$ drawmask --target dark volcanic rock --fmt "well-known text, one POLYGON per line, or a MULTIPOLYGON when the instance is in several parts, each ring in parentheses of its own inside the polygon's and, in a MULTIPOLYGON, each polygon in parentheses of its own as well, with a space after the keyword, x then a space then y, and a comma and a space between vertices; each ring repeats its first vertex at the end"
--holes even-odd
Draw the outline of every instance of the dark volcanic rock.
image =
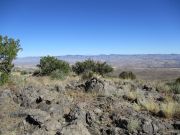
POLYGON ((180 121, 175 121, 173 125, 175 129, 180 130, 180 121))
POLYGON ((87 112, 86 115, 86 123, 90 126, 92 126, 92 122, 93 124, 91 116, 89 112, 87 112))
POLYGON ((41 123, 33 118, 33 117, 29 115, 24 119, 29 123, 33 125, 38 126, 39 126, 39 129, 41 127, 41 123))
POLYGON ((143 90, 150 91, 153 89, 151 86, 145 85, 142 87, 143 90))
POLYGON ((100 80, 96 78, 93 78, 89 80, 85 83, 85 91, 89 92, 93 92, 94 91, 99 92, 103 90, 104 88, 104 83, 100 80))
POLYGON ((69 113, 64 115, 64 117, 67 123, 68 122, 72 122, 79 118, 80 114, 80 108, 78 107, 76 107, 72 109, 69 113))

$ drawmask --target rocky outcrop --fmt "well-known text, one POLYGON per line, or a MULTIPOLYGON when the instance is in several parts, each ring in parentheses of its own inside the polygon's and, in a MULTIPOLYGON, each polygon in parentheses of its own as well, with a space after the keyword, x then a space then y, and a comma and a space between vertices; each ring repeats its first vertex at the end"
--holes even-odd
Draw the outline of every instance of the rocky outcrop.
POLYGON ((159 135, 175 133, 179 133, 180 129, 180 124, 178 119, 164 119, 154 115, 146 111, 141 111, 137 112, 133 107, 134 104, 138 104, 139 101, 137 96, 135 101, 132 101, 128 96, 124 96, 125 91, 138 91, 143 95, 143 99, 152 99, 159 103, 160 102, 165 102, 165 99, 159 93, 149 86, 142 85, 140 86, 128 81, 115 83, 113 81, 96 78, 92 78, 85 82, 78 82, 74 81, 69 84, 61 86, 57 85, 53 87, 36 88, 32 87, 26 87, 22 90, 15 92, 8 90, 4 90, 0 92, 0 121, 1 119, 0 130, 0 134, 15 134, 19 135, 24 134, 41 135, 39 134, 48 135, 118 135, 122 134, 133 135, 159 135), (80 91, 80 95, 74 96, 74 92, 80 91), (83 101, 79 98, 85 98, 82 96, 88 96, 83 101))

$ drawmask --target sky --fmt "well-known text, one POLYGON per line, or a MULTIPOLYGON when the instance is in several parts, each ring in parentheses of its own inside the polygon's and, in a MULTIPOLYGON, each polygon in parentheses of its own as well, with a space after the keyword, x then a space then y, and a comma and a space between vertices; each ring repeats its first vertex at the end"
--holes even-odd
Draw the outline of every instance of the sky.
POLYGON ((0 35, 7 36, 17 39, 20 39, 21 46, 24 50, 18 54, 19 57, 52 55, 56 56, 65 55, 86 55, 109 54, 180 54, 180 0, 0 0, 0 35))

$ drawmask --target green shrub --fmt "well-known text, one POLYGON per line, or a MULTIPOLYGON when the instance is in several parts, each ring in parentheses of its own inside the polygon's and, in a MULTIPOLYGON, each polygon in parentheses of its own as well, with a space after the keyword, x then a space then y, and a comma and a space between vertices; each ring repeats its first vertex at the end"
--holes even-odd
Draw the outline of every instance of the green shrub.
POLYGON ((7 81, 8 83, 9 77, 11 72, 13 67, 14 67, 13 62, 12 64, 13 61, 16 57, 18 52, 22 49, 20 47, 20 42, 19 40, 15 40, 11 38, 9 38, 6 36, 4 37, 0 35, 0 84, 2 85, 6 83, 7 81))
POLYGON ((79 62, 75 63, 76 64, 72 66, 72 70, 77 74, 79 75, 85 73, 85 74, 89 72, 93 72, 98 74, 103 75, 105 74, 113 71, 113 68, 105 62, 101 63, 102 62, 96 62, 92 60, 89 59, 83 62, 79 62))
POLYGON ((20 72, 21 75, 25 75, 29 73, 28 72, 24 70, 20 72))
POLYGON ((76 62, 75 65, 72 66, 72 70, 77 74, 79 75, 86 72, 93 71, 95 70, 95 67, 96 63, 92 60, 88 59, 90 60, 87 60, 83 62, 76 62))
POLYGON ((180 77, 178 78, 177 78, 175 82, 178 83, 180 83, 180 77))
POLYGON ((82 78, 83 80, 90 79, 93 77, 94 73, 91 71, 87 71, 89 72, 85 72, 82 74, 82 78))
POLYGON ((8 82, 9 78, 10 75, 5 73, 0 73, 0 85, 2 85, 8 82))
POLYGON ((106 62, 100 63, 102 62, 97 62, 95 65, 95 71, 93 72, 100 73, 98 74, 102 75, 112 72, 113 70, 112 66, 108 65, 106 62))
POLYGON ((171 90, 171 92, 173 92, 175 94, 180 94, 180 78, 178 78, 174 81, 166 84, 168 85, 169 85, 169 86, 171 90))
POLYGON ((62 71, 58 69, 53 71, 52 72, 50 75, 52 79, 58 79, 62 80, 66 78, 65 77, 68 75, 62 71))
POLYGON ((174 83, 170 83, 169 85, 171 89, 171 91, 175 94, 180 94, 180 83, 172 82, 174 83))
POLYGON ((35 70, 32 75, 35 76, 39 76, 41 73, 41 71, 39 70, 35 70))
POLYGON ((171 88, 170 87, 167 83, 161 82, 156 82, 155 85, 155 87, 158 92, 169 93, 171 92, 171 88))
POLYGON ((38 66, 40 70, 40 75, 51 75, 52 72, 53 76, 56 72, 63 74, 65 74, 65 75, 69 73, 71 69, 68 63, 64 61, 60 60, 57 59, 57 58, 50 56, 44 56, 46 57, 42 57, 40 60, 40 64, 36 66, 38 66))
POLYGON ((124 79, 131 79, 132 80, 136 79, 136 75, 130 71, 125 71, 119 74, 119 78, 124 79))

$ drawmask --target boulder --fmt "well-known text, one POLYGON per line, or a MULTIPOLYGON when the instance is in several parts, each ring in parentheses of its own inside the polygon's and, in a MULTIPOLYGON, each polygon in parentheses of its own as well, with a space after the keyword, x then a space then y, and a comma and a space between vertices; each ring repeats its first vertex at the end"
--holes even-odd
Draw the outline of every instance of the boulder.
POLYGON ((58 92, 57 91, 53 91, 46 89, 36 89, 32 87, 28 87, 24 89, 18 93, 17 94, 15 99, 14 97, 14 101, 19 104, 20 104, 20 106, 27 108, 36 108, 40 103, 44 101, 47 104, 51 104, 51 103, 54 99, 58 99, 58 94, 57 94, 58 92))
POLYGON ((180 130, 180 121, 175 121, 173 125, 175 129, 180 130))
POLYGON ((98 115, 102 114, 102 110, 98 108, 95 108, 94 111, 94 113, 98 115))
POLYGON ((175 94, 173 97, 173 99, 179 103, 180 103, 180 94, 175 94))
POLYGON ((115 126, 120 128, 128 130, 127 129, 128 123, 128 119, 124 118, 120 118, 116 119, 115 117, 116 116, 112 116, 111 120, 112 119, 115 119, 113 122, 115 125, 115 126))
POLYGON ((143 121, 142 125, 142 129, 144 133, 151 134, 155 133, 154 132, 153 127, 151 121, 143 121))
POLYGON ((64 115, 64 117, 67 123, 68 122, 72 122, 79 118, 80 116, 80 108, 78 107, 73 107, 75 108, 71 109, 71 111, 67 114, 64 115))
POLYGON ((88 92, 102 92, 104 88, 104 83, 100 80, 96 78, 93 78, 85 82, 85 91, 88 92))
POLYGON ((51 119, 51 120, 46 122, 45 125, 46 130, 49 131, 57 131, 61 129, 61 124, 55 119, 51 119))
POLYGON ((40 109, 28 109, 24 110, 19 110, 18 112, 11 114, 11 117, 25 117, 26 122, 30 123, 29 124, 41 127, 43 125, 44 125, 45 122, 51 118, 51 117, 47 112, 39 110, 40 109))
POLYGON ((150 91, 154 89, 149 85, 143 85, 142 89, 148 91, 150 91))
POLYGON ((61 129, 61 134, 64 135, 91 135, 87 128, 84 126, 82 122, 79 122, 75 123, 71 125, 63 127, 62 131, 61 129))
POLYGON ((103 81, 99 79, 95 78, 93 78, 85 82, 85 86, 84 84, 83 86, 86 92, 96 92, 98 93, 106 96, 119 95, 120 91, 116 89, 118 88, 115 87, 115 84, 109 81, 103 81))

